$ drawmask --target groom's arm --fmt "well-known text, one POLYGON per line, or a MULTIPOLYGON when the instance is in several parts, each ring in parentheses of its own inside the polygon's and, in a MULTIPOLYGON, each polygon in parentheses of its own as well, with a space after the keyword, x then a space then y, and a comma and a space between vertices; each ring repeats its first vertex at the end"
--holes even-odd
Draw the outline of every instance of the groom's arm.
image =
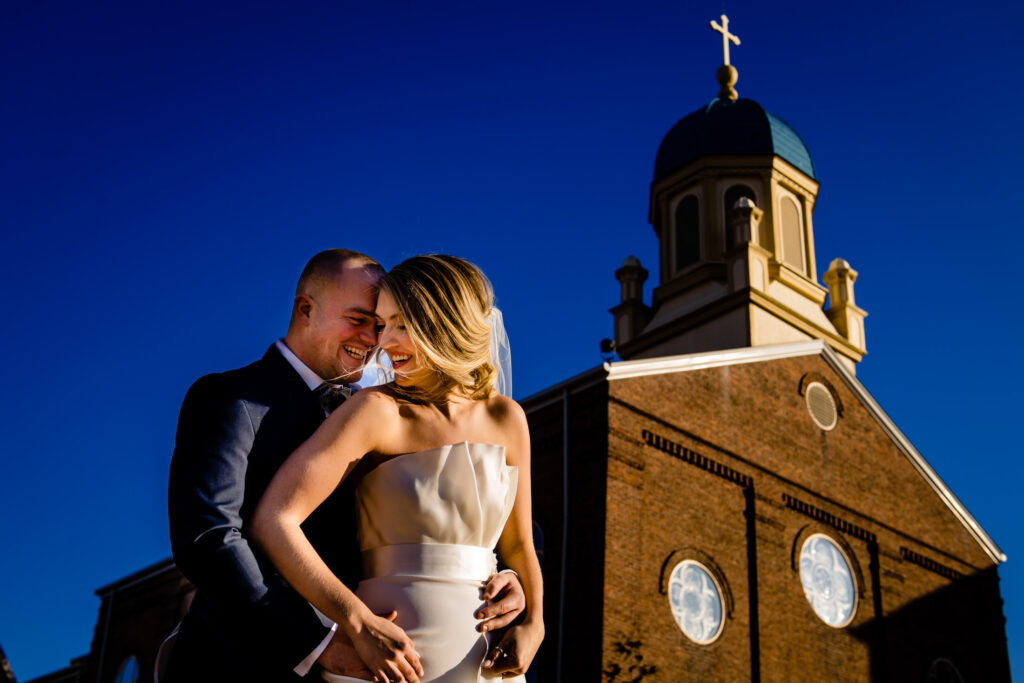
POLYGON ((249 655, 263 661, 275 656, 289 670, 308 658, 324 641, 330 629, 307 602, 280 579, 266 558, 256 554, 244 534, 240 512, 246 495, 247 462, 256 434, 245 402, 233 395, 224 376, 211 375, 197 381, 187 394, 181 410, 169 480, 169 516, 172 553, 179 569, 197 588, 202 600, 213 608, 211 616, 249 655))

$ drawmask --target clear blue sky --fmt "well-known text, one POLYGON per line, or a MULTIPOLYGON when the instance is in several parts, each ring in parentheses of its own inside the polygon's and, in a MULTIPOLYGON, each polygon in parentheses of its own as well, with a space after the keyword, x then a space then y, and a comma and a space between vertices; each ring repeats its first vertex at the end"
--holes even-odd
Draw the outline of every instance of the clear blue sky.
MULTIPOLYGON (((285 328, 294 281, 306 258, 323 247, 346 246, 374 254, 387 266, 418 252, 453 252, 480 263, 494 281, 511 335, 520 398, 596 364, 619 292, 612 272, 631 253, 656 273, 656 241, 646 219, 648 191, 657 144, 675 121, 714 98, 722 41, 707 25, 724 10, 720 3, 648 2, 219 2, 11 0, 0 9, 0 223, 5 387, 0 398, 0 640, 20 680, 55 669, 88 650, 98 605, 94 589, 169 555, 165 516, 165 482, 180 399, 195 377, 254 360, 285 328)), ((1017 431, 1022 406, 1018 258, 1014 250, 1024 226, 1020 206, 1024 64, 1013 37, 1024 19, 1021 3, 821 3, 730 2, 724 8, 743 44, 732 51, 740 91, 795 127, 811 149, 822 185, 814 219, 818 264, 843 256, 860 272, 856 302, 867 310, 867 356, 857 371, 862 381, 1010 558, 1000 570, 1012 659, 1019 674, 1024 666, 1024 539, 1016 484, 1024 473, 1017 431)))

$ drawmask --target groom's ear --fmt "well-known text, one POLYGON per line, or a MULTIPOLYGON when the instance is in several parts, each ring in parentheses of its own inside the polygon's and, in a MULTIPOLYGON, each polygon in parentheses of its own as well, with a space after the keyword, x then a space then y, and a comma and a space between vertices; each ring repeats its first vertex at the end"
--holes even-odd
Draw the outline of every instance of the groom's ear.
POLYGON ((307 294, 299 294, 295 296, 294 305, 295 317, 305 319, 308 323, 314 304, 313 300, 307 294))

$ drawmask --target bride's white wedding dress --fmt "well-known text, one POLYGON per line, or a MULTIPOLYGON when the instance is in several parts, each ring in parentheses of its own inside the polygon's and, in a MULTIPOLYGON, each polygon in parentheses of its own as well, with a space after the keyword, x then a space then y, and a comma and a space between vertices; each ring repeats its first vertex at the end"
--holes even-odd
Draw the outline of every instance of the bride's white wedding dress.
MULTIPOLYGON (((504 446, 465 442, 389 458, 367 474, 355 492, 359 516, 359 537, 366 579, 360 582, 356 593, 377 615, 398 610, 397 624, 412 638, 424 669, 423 681, 443 683, 475 683, 502 678, 480 667, 489 647, 485 635, 478 632, 474 613, 483 603, 480 590, 495 569, 494 548, 511 511, 517 487, 518 468, 506 464, 504 446)), ((362 680, 323 672, 324 680, 341 683, 362 680)), ((524 681, 522 676, 504 680, 524 681)))

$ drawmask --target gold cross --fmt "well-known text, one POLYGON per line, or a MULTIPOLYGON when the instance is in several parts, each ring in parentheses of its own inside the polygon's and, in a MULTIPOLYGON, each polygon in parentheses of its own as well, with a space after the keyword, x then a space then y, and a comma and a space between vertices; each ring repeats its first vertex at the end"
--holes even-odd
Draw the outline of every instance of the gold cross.
POLYGON ((711 28, 717 32, 722 33, 723 41, 724 65, 730 65, 730 49, 729 45, 730 41, 737 46, 741 44, 737 35, 729 33, 728 28, 729 21, 726 15, 722 14, 720 18, 722 22, 720 26, 716 21, 712 20, 710 23, 711 28))

